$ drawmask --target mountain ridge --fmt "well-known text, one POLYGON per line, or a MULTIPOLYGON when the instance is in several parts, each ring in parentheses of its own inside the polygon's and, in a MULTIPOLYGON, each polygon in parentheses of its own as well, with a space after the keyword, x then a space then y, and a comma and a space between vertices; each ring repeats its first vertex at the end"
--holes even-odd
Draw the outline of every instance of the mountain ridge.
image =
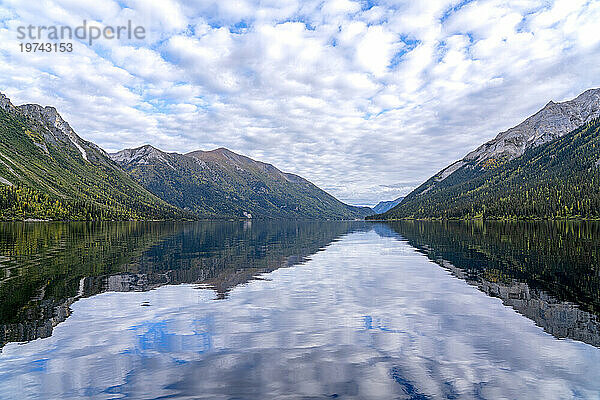
POLYGON ((255 160, 222 147, 211 150, 196 150, 184 154, 165 152, 150 145, 145 145, 131 149, 126 149, 110 154, 111 158, 127 171, 140 184, 166 201, 179 207, 193 212, 204 218, 272 218, 313 219, 352 219, 361 218, 373 212, 370 208, 350 206, 341 202, 306 179, 294 174, 283 172, 271 164, 255 160))
POLYGON ((460 169, 441 183, 425 193, 413 193, 397 206, 386 213, 366 218, 373 219, 530 219, 536 220, 575 219, 600 220, 600 125, 600 117, 587 123, 564 136, 526 151, 523 155, 500 166, 472 169, 460 169))
POLYGON ((565 135, 595 118, 600 117, 600 88, 593 88, 585 91, 573 99, 558 103, 551 100, 541 109, 516 126, 501 132, 493 139, 483 143, 460 160, 456 161, 440 171, 432 177, 441 182, 459 169, 497 160, 509 160, 520 156, 527 150, 551 141, 565 135))
POLYGON ((96 145, 80 138, 54 107, 35 104, 14 105, 6 95, 0 93, 0 184, 0 220, 29 219, 93 220, 102 219, 171 219, 190 218, 188 214, 166 203, 143 188, 133 180, 96 145))
POLYGON ((356 219, 372 213, 371 208, 350 206, 341 202, 298 175, 282 172, 274 166, 231 151, 223 147, 207 151, 198 150, 184 154, 164 152, 149 144, 110 155, 95 144, 80 137, 54 107, 35 104, 14 105, 6 95, 0 93, 0 220, 28 219, 81 220, 130 219, 269 218, 316 219, 356 219))
POLYGON ((595 118, 600 117, 600 88, 593 88, 583 92, 574 99, 557 103, 551 100, 540 110, 516 126, 500 133, 493 139, 485 143, 466 155, 464 159, 479 163, 489 158, 508 154, 512 159, 521 155, 528 149, 548 142, 565 135, 595 118))
POLYGON ((459 185, 468 186, 467 182, 491 170, 501 170, 515 160, 540 147, 556 141, 571 134, 575 130, 600 118, 600 88, 586 90, 574 99, 559 103, 550 101, 541 109, 518 125, 500 133, 493 139, 481 145, 469 153, 462 159, 451 164, 437 173, 407 195, 404 201, 392 209, 371 218, 403 218, 411 215, 426 218, 425 214, 421 212, 413 212, 418 205, 428 203, 434 194, 439 197, 439 193, 459 185))

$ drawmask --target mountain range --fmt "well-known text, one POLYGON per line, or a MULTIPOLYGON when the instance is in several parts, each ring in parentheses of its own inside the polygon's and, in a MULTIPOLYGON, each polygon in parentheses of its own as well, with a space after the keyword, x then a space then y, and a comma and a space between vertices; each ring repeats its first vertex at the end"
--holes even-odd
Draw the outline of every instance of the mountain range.
POLYGON ((373 219, 439 218, 444 219, 469 218, 510 219, 600 218, 600 140, 599 129, 600 107, 600 89, 590 89, 572 100, 561 103, 550 102, 542 109, 519 125, 504 132, 439 172, 413 191, 399 205, 384 213, 369 217, 373 219))
POLYGON ((149 146, 122 151, 111 156, 94 143, 81 139, 54 107, 31 104, 16 106, 4 95, 0 93, 0 220, 48 219, 55 220, 125 220, 229 218, 356 219, 372 213, 371 208, 346 205, 301 177, 281 172, 274 166, 256 161, 223 148, 211 151, 196 151, 188 154, 166 153, 149 146))
POLYGON ((369 207, 357 207, 346 205, 302 177, 281 171, 270 164, 257 161, 221 147, 211 151, 196 151, 185 154, 164 152, 149 145, 137 148, 124 150, 110 156, 138 182, 148 190, 169 203, 193 213, 203 218, 252 218, 261 217, 293 219, 351 219, 360 218, 373 213, 369 207))
POLYGON ((195 151, 184 154, 165 152, 149 145, 109 154, 93 143, 82 139, 53 107, 30 104, 16 106, 5 96, 0 93, 0 220, 48 219, 57 220, 115 220, 255 218, 292 219, 461 219, 519 219, 600 218, 600 89, 590 89, 572 100, 559 103, 551 102, 520 124, 501 133, 432 177, 405 197, 379 203, 374 210, 344 204, 302 177, 283 172, 273 166, 221 148, 210 151, 195 151))
POLYGON ((111 219, 176 219, 188 217, 187 213, 163 201, 146 190, 110 159, 107 153, 94 144, 80 138, 53 107, 44 107, 34 104, 14 106, 6 96, 0 94, 0 183, 0 219, 4 220, 34 218, 39 219, 80 219, 84 220, 111 219))

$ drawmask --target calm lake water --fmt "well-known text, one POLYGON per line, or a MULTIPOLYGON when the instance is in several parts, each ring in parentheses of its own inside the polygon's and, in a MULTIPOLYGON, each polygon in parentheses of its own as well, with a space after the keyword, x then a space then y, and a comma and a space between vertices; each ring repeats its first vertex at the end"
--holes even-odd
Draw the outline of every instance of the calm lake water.
POLYGON ((244 399, 291 398, 456 399, 600 399, 600 223, 468 223, 408 222, 389 224, 354 222, 252 222, 210 223, 33 223, 0 225, 0 399, 108 399, 203 398, 244 399))

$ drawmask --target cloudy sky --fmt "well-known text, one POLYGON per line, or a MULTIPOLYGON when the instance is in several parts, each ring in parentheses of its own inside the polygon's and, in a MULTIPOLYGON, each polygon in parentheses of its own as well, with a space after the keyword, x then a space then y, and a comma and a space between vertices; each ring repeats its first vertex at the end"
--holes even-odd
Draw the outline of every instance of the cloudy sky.
POLYGON ((544 106, 549 100, 563 101, 600 84, 600 1, 566 0, 549 1, 367 0, 195 0, 43 0, 32 2, 1 0, 0 5, 0 90, 17 104, 32 103, 55 106, 81 136, 111 151, 149 143, 167 151, 186 152, 223 146, 307 178, 346 202, 371 205, 406 193, 445 166, 544 106), (91 44, 73 39, 73 53, 21 53, 16 29, 21 26, 81 25, 83 21, 96 26, 119 26, 130 21, 147 29, 145 40, 98 40, 91 44))

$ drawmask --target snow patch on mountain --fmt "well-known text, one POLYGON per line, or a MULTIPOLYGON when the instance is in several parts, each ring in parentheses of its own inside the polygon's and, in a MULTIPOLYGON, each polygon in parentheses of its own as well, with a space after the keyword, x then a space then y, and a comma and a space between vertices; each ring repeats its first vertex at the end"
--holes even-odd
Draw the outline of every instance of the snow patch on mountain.
POLYGON ((83 140, 77 135, 71 127, 61 116, 55 108, 50 106, 44 107, 37 104, 27 104, 16 107, 26 115, 38 121, 44 122, 54 136, 52 139, 57 140, 66 144, 71 144, 74 148, 78 150, 84 160, 89 162, 88 156, 86 151, 82 145, 83 140))

